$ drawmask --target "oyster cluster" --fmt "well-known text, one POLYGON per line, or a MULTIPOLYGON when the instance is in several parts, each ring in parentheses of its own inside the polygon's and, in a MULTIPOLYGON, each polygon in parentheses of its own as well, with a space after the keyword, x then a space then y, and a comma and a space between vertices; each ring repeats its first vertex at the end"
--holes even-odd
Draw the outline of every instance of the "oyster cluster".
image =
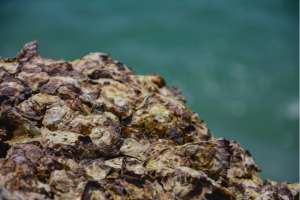
POLYGON ((253 160, 249 152, 244 150, 237 142, 215 137, 210 133, 203 120, 199 119, 197 114, 186 107, 184 98, 178 88, 166 86, 164 79, 155 74, 143 76, 134 74, 129 67, 113 59, 107 54, 93 53, 73 61, 46 59, 40 57, 37 50, 37 41, 25 44, 16 57, 0 60, 0 199, 60 199, 64 200, 79 199, 99 200, 110 199, 116 200, 131 199, 199 199, 208 200, 253 199, 257 200, 274 199, 297 199, 299 195, 299 183, 279 183, 269 180, 262 181, 258 174, 260 170, 253 160))

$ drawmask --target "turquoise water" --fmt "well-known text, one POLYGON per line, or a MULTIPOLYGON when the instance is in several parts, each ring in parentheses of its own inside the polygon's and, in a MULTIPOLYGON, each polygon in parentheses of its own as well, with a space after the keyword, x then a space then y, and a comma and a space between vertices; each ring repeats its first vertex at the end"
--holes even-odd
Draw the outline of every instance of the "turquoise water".
POLYGON ((60 1, 0 1, 0 56, 5 57, 15 56, 23 44, 35 39, 39 41, 40 54, 44 57, 62 58, 68 60, 75 59, 91 52, 100 52, 109 53, 116 59, 131 67, 138 74, 156 73, 165 78, 168 85, 177 86, 183 93, 187 100, 187 105, 204 119, 210 129, 216 136, 239 141, 245 149, 250 151, 259 167, 263 170, 260 174, 263 179, 269 178, 278 181, 299 182, 299 55, 299 35, 298 1, 264 1, 165 1, 161 3, 157 1, 112 1, 108 2, 88 1, 83 2, 77 1, 64 2, 60 1))

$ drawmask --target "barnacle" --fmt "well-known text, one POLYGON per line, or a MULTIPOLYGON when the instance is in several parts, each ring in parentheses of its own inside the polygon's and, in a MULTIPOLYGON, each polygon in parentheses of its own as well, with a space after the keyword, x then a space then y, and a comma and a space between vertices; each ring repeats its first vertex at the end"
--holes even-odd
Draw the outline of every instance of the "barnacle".
POLYGON ((143 76, 134 74, 129 67, 113 59, 109 54, 93 53, 73 61, 46 59, 40 57, 37 50, 37 41, 25 44, 16 57, 6 59, 0 58, 0 199, 85 199, 96 200, 111 199, 115 200, 128 199, 202 199, 210 200, 221 199, 253 199, 257 200, 270 199, 295 199, 299 197, 299 183, 279 183, 269 180, 262 181, 258 174, 260 170, 248 151, 244 151, 237 142, 215 137, 209 132, 205 123, 185 105, 185 99, 177 88, 167 86, 163 78, 155 74, 143 76))

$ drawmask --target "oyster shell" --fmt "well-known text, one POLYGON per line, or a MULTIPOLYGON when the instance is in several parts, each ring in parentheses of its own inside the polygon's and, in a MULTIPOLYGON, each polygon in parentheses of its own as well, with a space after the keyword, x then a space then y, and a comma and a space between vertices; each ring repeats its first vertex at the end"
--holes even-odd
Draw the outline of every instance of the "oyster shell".
POLYGON ((242 148, 237 142, 215 138, 209 131, 205 123, 185 105, 185 99, 177 88, 167 86, 163 78, 155 74, 143 76, 134 74, 130 68, 112 58, 109 54, 93 53, 73 61, 44 59, 39 56, 37 48, 37 41, 25 44, 15 58, 4 59, 0 57, 0 199, 85 199, 96 200, 111 199, 115 200, 128 199, 202 199, 210 200, 221 199, 253 199, 257 200, 270 199, 299 199, 299 183, 279 183, 269 180, 262 181, 258 174, 260 170, 249 153, 242 148))

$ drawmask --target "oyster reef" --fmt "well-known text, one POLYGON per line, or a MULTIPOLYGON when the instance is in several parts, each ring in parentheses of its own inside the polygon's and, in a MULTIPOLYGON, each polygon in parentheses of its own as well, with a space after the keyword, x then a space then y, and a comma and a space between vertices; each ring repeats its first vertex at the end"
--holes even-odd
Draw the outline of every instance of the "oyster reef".
POLYGON ((270 180, 263 181, 257 174, 260 170, 249 153, 242 148, 237 142, 215 137, 210 133, 205 123, 185 105, 185 99, 177 88, 167 86, 164 79, 155 74, 145 75, 135 75, 129 67, 113 59, 108 54, 93 53, 73 61, 46 59, 40 57, 37 50, 37 41, 25 44, 16 57, 0 60, 0 199, 53 199, 60 200, 83 199, 98 200, 111 199, 115 200, 130 199, 193 199, 210 200, 279 199, 290 200, 299 198, 299 183, 280 183, 270 180))

